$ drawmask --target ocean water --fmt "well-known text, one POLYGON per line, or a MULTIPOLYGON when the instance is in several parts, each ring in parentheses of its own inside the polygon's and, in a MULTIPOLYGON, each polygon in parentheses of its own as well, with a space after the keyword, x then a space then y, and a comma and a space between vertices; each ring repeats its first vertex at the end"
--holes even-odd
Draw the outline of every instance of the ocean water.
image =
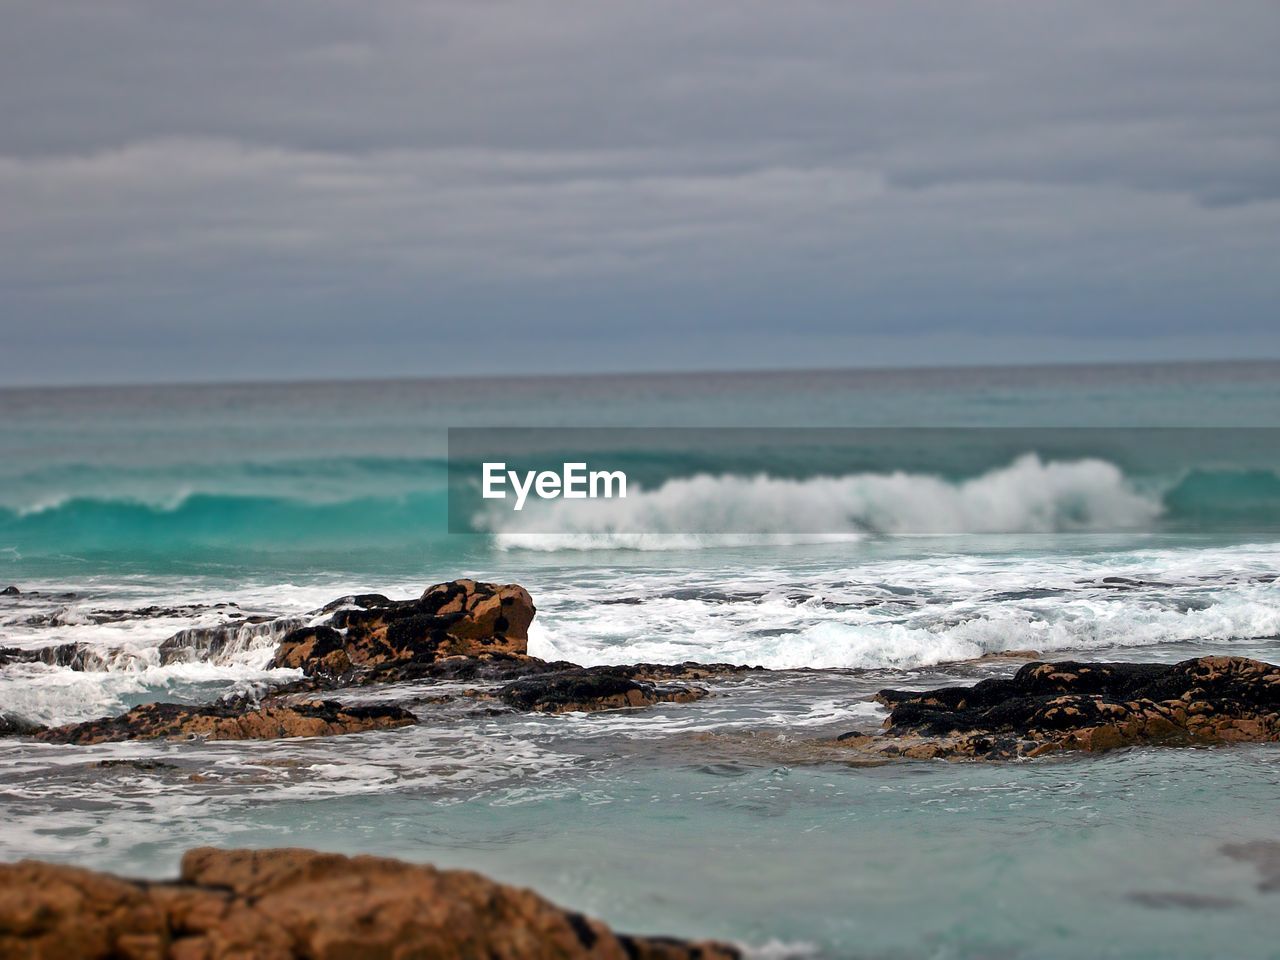
POLYGON ((624 930, 732 938, 770 955, 883 958, 1273 957, 1277 896, 1230 845, 1279 841, 1280 753, 1271 747, 1146 751, 995 766, 928 764, 864 768, 814 761, 803 741, 876 726, 884 715, 869 697, 882 686, 931 686, 1012 672, 1020 661, 991 655, 1032 649, 1045 656, 1173 661, 1214 651, 1280 658, 1280 363, 1197 365, 0 390, 0 581, 23 591, 0 599, 0 647, 35 648, 76 641, 101 651, 89 670, 26 663, 0 667, 0 710, 51 724, 104 716, 153 699, 204 700, 292 674, 266 670, 276 639, 334 597, 361 591, 414 596, 427 584, 464 575, 525 584, 538 605, 530 652, 585 663, 734 661, 770 669, 713 683, 714 696, 695 704, 582 716, 490 716, 463 702, 431 704, 422 684, 347 692, 353 699, 417 699, 420 726, 385 733, 272 743, 122 744, 76 749, 0 740, 0 858, 35 856, 153 877, 172 873, 182 850, 197 844, 302 845, 475 867, 598 915, 624 930), (1019 448, 986 460, 957 439, 937 472, 872 461, 843 474, 802 459, 760 476, 711 457, 648 477, 635 502, 646 535, 611 533, 568 515, 532 530, 513 517, 447 532, 447 427, 686 427, 1017 428, 1019 448), (1062 456, 1052 440, 1059 428, 1175 428, 1126 445, 1062 456), (239 624, 236 642, 212 657, 199 651, 200 628, 239 624), (158 645, 187 630, 189 660, 162 665, 158 645), (831 527, 825 536, 786 536, 801 513, 831 527), (121 756, 164 760, 154 771, 96 765, 121 756))

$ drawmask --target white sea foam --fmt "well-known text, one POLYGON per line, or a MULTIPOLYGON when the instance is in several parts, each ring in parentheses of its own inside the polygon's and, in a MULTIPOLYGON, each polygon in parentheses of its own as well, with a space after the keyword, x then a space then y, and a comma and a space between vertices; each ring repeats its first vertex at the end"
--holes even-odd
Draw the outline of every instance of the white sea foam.
POLYGON ((679 549, 750 544, 800 543, 855 539, 866 534, 1040 533, 1147 529, 1162 512, 1158 496, 1136 490, 1117 466, 1101 460, 1045 461, 1029 453, 1004 467, 955 483, 930 475, 897 472, 791 479, 766 476, 707 475, 671 480, 652 490, 634 489, 626 499, 530 502, 522 512, 493 510, 476 518, 478 527, 494 532, 500 547, 548 551, 563 549, 679 549))
MULTIPOLYGON (((688 553, 676 564, 632 558, 618 566, 554 562, 552 557, 524 558, 521 571, 456 571, 486 578, 518 579, 529 587, 539 605, 528 648, 533 655, 588 664, 640 662, 727 661, 777 668, 913 668, 1019 649, 1099 655, 1121 648, 1153 648, 1185 640, 1272 657, 1265 638, 1280 636, 1280 585, 1270 580, 1280 566, 1280 547, 1272 545, 1071 553, 1040 549, 1035 542, 1022 552, 879 556, 865 546, 780 553, 688 553)), ((9 712, 52 724, 110 714, 147 699, 206 699, 281 675, 264 672, 281 632, 338 595, 380 587, 392 597, 416 594, 424 583, 417 579, 397 584, 330 583, 200 586, 177 579, 99 584, 77 601, 52 601, 61 585, 35 584, 50 601, 45 607, 35 590, 6 612, 3 645, 36 648, 74 641, 98 652, 103 669, 87 672, 19 662, 0 669, 0 701, 9 712), (231 626, 232 641, 212 656, 194 641, 189 661, 161 663, 160 644, 186 627, 207 628, 226 623, 226 610, 207 609, 194 617, 148 617, 96 624, 94 611, 168 604, 209 604, 234 600, 242 612, 276 613, 285 619, 270 624, 231 626), (53 625, 22 625, 32 610, 59 611, 53 625)))
POLYGON ((775 668, 914 668, 1014 650, 1085 652, 1186 642, 1234 644, 1280 637, 1280 586, 1266 577, 1280 559, 1274 546, 1228 550, 1141 551, 1097 557, 931 557, 837 566, 801 577, 776 570, 746 570, 703 580, 692 575, 630 574, 625 589, 545 595, 530 638, 531 654, 591 664, 648 661, 727 661, 775 668), (1137 578, 1132 586, 1107 583, 1105 577, 1137 578), (616 596, 633 596, 635 603, 601 603, 616 596))

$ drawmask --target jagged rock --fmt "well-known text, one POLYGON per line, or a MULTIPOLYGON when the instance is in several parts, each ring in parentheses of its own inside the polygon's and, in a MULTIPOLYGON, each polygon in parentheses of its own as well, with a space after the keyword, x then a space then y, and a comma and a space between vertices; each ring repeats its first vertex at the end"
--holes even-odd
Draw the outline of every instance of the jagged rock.
POLYGON ((346 706, 335 701, 265 701, 259 704, 245 699, 235 699, 199 706, 171 703, 154 703, 138 706, 119 716, 43 730, 35 735, 45 742, 83 745, 134 739, 183 739, 198 737, 208 740, 270 739, 335 735, 410 725, 416 722, 413 714, 401 707, 390 705, 346 706))
POLYGON ((627 670, 604 667, 577 668, 522 678, 505 686, 498 691, 498 696, 504 703, 518 710, 552 713, 581 712, 648 706, 661 702, 691 702, 707 695, 703 688, 680 685, 661 686, 632 679, 627 670))
POLYGON ((350 857, 299 850, 224 851, 204 847, 186 853, 177 882, 143 883, 72 867, 28 861, 0 866, 0 956, 41 960, 95 960, 113 958, 140 960, 335 960, 358 956, 364 960, 400 960, 407 957, 506 960, 724 960, 741 957, 737 948, 722 944, 616 934, 601 922, 558 907, 529 890, 502 885, 470 871, 444 870, 373 857, 350 857))
POLYGON ((949 687, 925 692, 881 691, 877 698, 891 708, 884 735, 846 734, 839 741, 850 749, 881 758, 1006 760, 1065 751, 1100 751, 1143 744, 1192 745, 1280 741, 1280 667, 1247 658, 1219 656, 1191 659, 1174 665, 1117 663, 1037 662, 1025 665, 1011 679, 988 679, 970 687, 949 687))
POLYGON ((346 638, 332 627, 322 625, 300 628, 286 635, 279 646, 272 662, 272 667, 300 669, 309 675, 340 677, 353 672, 354 665, 346 650, 346 638))
POLYGON ((463 579, 429 587, 418 600, 394 601, 377 594, 345 598, 326 623, 302 628, 286 635, 279 646, 272 666, 297 668, 311 676, 349 678, 416 664, 429 664, 448 657, 495 655, 525 656, 527 651, 528 629, 536 611, 528 592, 516 584, 498 585, 463 579))

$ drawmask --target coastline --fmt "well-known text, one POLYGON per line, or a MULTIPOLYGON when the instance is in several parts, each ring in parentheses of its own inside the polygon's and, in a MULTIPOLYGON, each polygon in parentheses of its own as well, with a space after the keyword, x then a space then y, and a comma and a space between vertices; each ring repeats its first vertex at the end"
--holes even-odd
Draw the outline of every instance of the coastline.
MULTIPOLYGON (((786 682, 788 675, 728 664, 596 666, 544 661, 527 653, 528 635, 537 610, 523 587, 463 580, 430 586, 419 599, 395 600, 374 593, 338 598, 280 633, 272 658, 301 676, 242 696, 205 703, 147 704, 116 717, 44 729, 11 718, 10 739, 43 742, 46 750, 77 749, 106 776, 185 777, 196 789, 222 780, 182 762, 183 753, 231 740, 230 748, 261 742, 340 744, 393 736, 397 728, 418 724, 421 709, 452 711, 454 727, 483 726, 495 716, 539 716, 552 726, 664 710, 678 722, 681 710, 733 697, 742 684, 786 682), (94 755, 114 742, 168 744, 164 760, 94 755)), ((855 770, 947 760, 995 766, 1082 763, 1087 755, 1159 750, 1191 757, 1187 747, 1280 741, 1280 668, 1238 657, 1200 657, 1177 664, 1024 662, 1023 655, 972 661, 975 683, 929 690, 926 675, 910 691, 880 690, 878 709, 854 730, 814 736, 800 726, 773 732, 741 728, 676 735, 666 746, 685 762, 733 768, 760 762, 820 772, 833 765, 855 770)), ((1223 855, 1261 871, 1260 892, 1269 889, 1272 858, 1266 842, 1222 844, 1223 855)), ((1138 891, 1130 901, 1145 910, 1202 899, 1199 909, 1228 909, 1206 892, 1138 891)), ((233 626, 220 638, 202 634, 196 647, 170 648, 170 657, 213 656, 238 634, 233 626)), ((65 649, 50 656, 65 669, 91 669, 111 660, 86 658, 81 650, 65 649)), ((703 956, 729 956, 752 943, 740 943, 703 956)), ((658 957, 698 956, 695 952, 628 954, 658 957)), ((75 944, 50 932, 64 952, 75 944)), ((799 675, 820 683, 824 670, 799 675)), ((662 949, 685 949, 664 938, 662 949)), ((10 661, 24 651, 8 650, 10 661)))

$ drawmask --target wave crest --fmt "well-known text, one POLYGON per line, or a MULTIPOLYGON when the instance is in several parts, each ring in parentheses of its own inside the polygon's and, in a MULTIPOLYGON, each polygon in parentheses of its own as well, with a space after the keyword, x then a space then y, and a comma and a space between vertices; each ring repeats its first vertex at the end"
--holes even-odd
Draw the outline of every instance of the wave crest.
POLYGON ((1159 495, 1138 491, 1116 465, 1102 460, 1045 461, 1035 454, 1025 454, 1009 464, 968 480, 950 481, 937 476, 899 472, 789 479, 758 475, 702 475, 670 480, 651 490, 637 489, 621 500, 531 502, 523 513, 486 513, 476 518, 477 527, 494 533, 500 547, 542 550, 569 549, 665 548, 848 539, 874 534, 1000 534, 1144 530, 1159 518, 1163 509, 1159 495))

